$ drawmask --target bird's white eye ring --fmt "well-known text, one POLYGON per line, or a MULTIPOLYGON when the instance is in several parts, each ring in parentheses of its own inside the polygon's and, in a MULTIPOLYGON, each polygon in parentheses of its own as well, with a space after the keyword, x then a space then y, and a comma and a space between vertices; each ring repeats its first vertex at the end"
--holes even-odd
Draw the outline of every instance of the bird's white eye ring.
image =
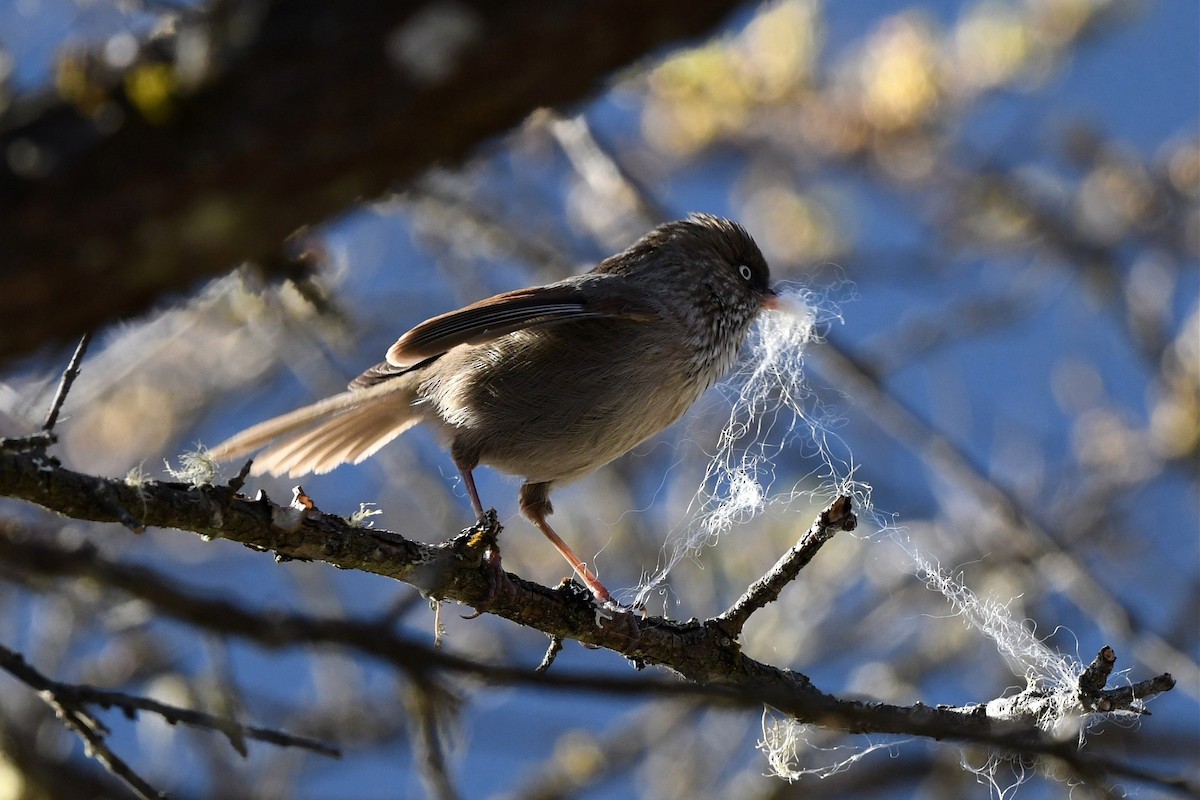
POLYGON ((740 274, 743 279, 747 281, 750 281, 752 277, 752 270, 748 265, 742 264, 738 268, 740 274))

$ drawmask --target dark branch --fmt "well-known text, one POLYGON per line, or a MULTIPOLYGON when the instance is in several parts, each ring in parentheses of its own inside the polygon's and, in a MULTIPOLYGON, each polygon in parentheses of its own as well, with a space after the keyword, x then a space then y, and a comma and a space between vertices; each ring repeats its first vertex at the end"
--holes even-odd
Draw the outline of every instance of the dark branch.
POLYGON ((308 750, 327 757, 340 758, 341 752, 338 748, 321 741, 268 728, 241 724, 229 718, 168 705, 151 699, 84 685, 77 686, 59 683, 57 694, 71 697, 79 704, 122 709, 130 718, 140 711, 155 713, 172 725, 180 723, 189 726, 217 731, 225 734, 234 748, 243 757, 247 756, 244 740, 251 739, 282 747, 294 747, 308 750))
POLYGON ((563 646, 563 641, 562 637, 556 636, 551 636, 547 650, 540 664, 536 667, 535 672, 539 674, 543 674, 552 666, 563 646))
POLYGON ((0 315, 22 322, 0 330, 0 361, 143 311, 162 296, 249 260, 278 275, 297 275, 305 268, 284 244, 294 233, 382 195, 438 164, 458 162, 485 141, 510 129, 535 109, 581 102, 616 70, 665 45, 707 33, 739 4, 734 0, 596 0, 548 4, 534 0, 465 0, 452 4, 423 0, 387 3, 332 3, 325 0, 273 0, 259 17, 239 12, 238 3, 215 3, 213 14, 179 21, 191 41, 200 36, 213 60, 202 66, 175 63, 175 39, 157 38, 123 74, 109 74, 102 58, 76 55, 77 93, 18 100, 0 121, 0 151, 34 154, 18 171, 13 158, 0 163, 0 240, 6 244, 0 275, 0 315), (158 77, 162 96, 145 97, 132 90, 141 76, 158 77))
POLYGON ((54 398, 42 427, 43 433, 52 434, 62 406, 75 380, 80 373, 82 360, 86 353, 92 337, 90 331, 82 336, 67 367, 64 371, 54 398))
MULTIPOLYGON (((719 620, 679 622, 654 617, 640 622, 641 636, 630 656, 640 663, 664 666, 692 683, 619 679, 608 676, 565 676, 510 667, 482 665, 397 636, 374 624, 340 620, 323 622, 285 616, 268 623, 229 604, 218 613, 175 589, 154 598, 167 613, 220 620, 225 630, 276 646, 315 641, 352 646, 402 667, 416 679, 426 681, 433 670, 467 673, 494 681, 580 690, 644 694, 700 695, 737 705, 766 703, 801 722, 854 733, 884 733, 973 742, 1010 752, 1051 756, 1079 769, 1103 767, 1107 774, 1128 774, 1128 768, 1094 760, 1042 732, 1020 706, 998 702, 961 707, 901 706, 846 700, 819 691, 806 676, 745 657, 719 620)), ((424 545, 388 531, 358 528, 303 503, 283 508, 262 497, 254 501, 236 495, 230 488, 150 482, 134 487, 65 470, 52 460, 29 453, 0 453, 0 494, 24 499, 83 520, 120 521, 109 502, 95 501, 99 486, 124 507, 141 509, 142 524, 191 530, 211 538, 226 538, 281 557, 314 560, 391 577, 412 584, 431 596, 477 606, 490 592, 486 565, 465 557, 453 539, 441 545, 424 545)), ((621 652, 628 644, 624 625, 597 625, 592 603, 574 592, 550 589, 509 574, 512 590, 493 597, 487 612, 559 637, 621 652)), ((848 504, 836 500, 813 527, 845 525, 848 504)), ((1175 682, 1162 675, 1141 688, 1167 691, 1175 682)), ((85 573, 96 560, 81 556, 73 559, 77 572, 85 573)), ((110 565, 112 570, 126 570, 123 581, 128 587, 134 568, 110 565)), ((4 559, 10 560, 17 548, 8 542, 4 559)))
POLYGON ((1085 697, 1093 697, 1103 691, 1116 663, 1116 653, 1110 646, 1105 646, 1099 652, 1094 660, 1079 677, 1079 687, 1081 695, 1085 697))
POLYGON ((108 747, 105 738, 108 732, 102 723, 91 716, 69 693, 60 692, 62 686, 43 675, 26 662, 20 654, 0 645, 0 667, 35 691, 54 711, 63 724, 83 740, 87 754, 96 760, 111 774, 121 780, 143 800, 157 800, 166 796, 156 790, 108 747))

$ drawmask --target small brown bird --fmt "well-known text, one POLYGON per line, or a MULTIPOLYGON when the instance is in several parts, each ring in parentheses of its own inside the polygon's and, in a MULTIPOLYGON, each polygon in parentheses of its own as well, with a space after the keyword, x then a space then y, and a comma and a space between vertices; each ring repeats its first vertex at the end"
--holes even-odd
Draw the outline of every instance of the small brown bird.
POLYGON ((672 424, 730 368, 755 317, 763 309, 776 307, 777 295, 769 286, 769 269, 756 243, 738 224, 709 215, 696 214, 655 228, 624 251, 606 259, 588 273, 546 285, 503 293, 423 322, 399 338, 381 362, 355 379, 346 392, 248 428, 215 448, 214 457, 223 460, 244 456, 271 444, 254 462, 255 473, 296 475, 327 472, 343 463, 360 463, 416 423, 427 423, 447 445, 464 481, 477 518, 485 516, 472 474, 480 463, 525 479, 518 496, 521 512, 543 532, 600 602, 611 603, 611 594, 547 523, 551 487, 585 476, 672 424))

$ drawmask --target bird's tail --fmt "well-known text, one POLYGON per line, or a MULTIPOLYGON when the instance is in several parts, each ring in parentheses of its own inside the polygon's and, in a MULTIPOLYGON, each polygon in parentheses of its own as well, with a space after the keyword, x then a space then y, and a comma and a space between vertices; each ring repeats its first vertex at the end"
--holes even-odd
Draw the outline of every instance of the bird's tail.
POLYGON ((327 472, 344 463, 359 463, 420 421, 412 393, 394 381, 367 389, 348 391, 252 426, 213 448, 211 453, 218 462, 242 457, 267 447, 255 460, 252 473, 295 476, 327 472))

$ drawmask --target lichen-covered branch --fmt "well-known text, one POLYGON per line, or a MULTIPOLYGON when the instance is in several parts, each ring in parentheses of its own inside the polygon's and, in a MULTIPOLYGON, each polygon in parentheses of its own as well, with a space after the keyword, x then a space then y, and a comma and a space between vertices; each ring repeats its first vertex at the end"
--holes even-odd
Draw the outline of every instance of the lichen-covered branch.
MULTIPOLYGON (((308 559, 379 574, 413 585, 433 597, 479 606, 489 598, 487 570, 469 544, 470 536, 459 536, 438 545, 419 544, 393 532, 351 526, 341 518, 304 503, 281 506, 262 496, 253 500, 237 495, 236 486, 195 486, 154 481, 134 486, 65 469, 43 452, 26 450, 11 443, 0 443, 0 496, 19 498, 75 518, 115 523, 132 514, 140 525, 175 528, 238 542, 283 559, 308 559)), ((903 706, 847 700, 822 692, 804 675, 757 661, 744 654, 720 617, 705 621, 678 622, 659 618, 640 620, 641 636, 627 656, 637 664, 665 666, 693 684, 678 686, 685 693, 694 691, 720 702, 767 704, 803 722, 857 733, 896 734, 981 743, 1007 751, 1049 755, 1067 761, 1085 756, 1044 734, 1024 707, 1001 700, 962 707, 903 706)), ((513 590, 493 594, 487 612, 559 637, 624 652, 629 643, 622 625, 598 624, 589 596, 566 588, 552 589, 509 575, 513 590)), ((598 677, 584 681, 512 668, 492 669, 400 641, 389 646, 376 625, 356 639, 354 623, 342 621, 327 641, 362 648, 384 658, 408 658, 410 669, 480 672, 494 680, 560 686, 607 691, 637 690, 635 682, 598 677)), ((1126 689, 1103 690, 1100 667, 1085 670, 1078 714, 1132 709, 1148 696, 1171 689, 1174 682, 1166 674, 1126 689), (1103 694, 1107 710, 1094 700, 1103 694)), ((839 499, 813 526, 836 529, 850 512, 839 499)), ((200 615, 214 619, 237 620, 225 613, 200 615)), ((17 557, 18 551, 0 544, 6 558, 17 557)), ((642 690, 662 682, 640 680, 642 690)), ((314 631, 308 629, 303 636, 311 642, 314 631)))

